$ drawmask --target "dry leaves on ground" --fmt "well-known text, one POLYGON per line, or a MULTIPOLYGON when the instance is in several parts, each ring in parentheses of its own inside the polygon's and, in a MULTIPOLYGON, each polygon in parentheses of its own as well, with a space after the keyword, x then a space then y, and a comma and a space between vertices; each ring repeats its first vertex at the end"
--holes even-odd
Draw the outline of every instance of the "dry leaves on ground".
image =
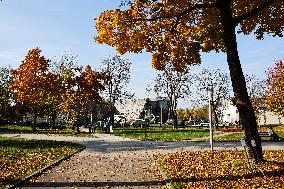
POLYGON ((178 188, 284 188, 284 151, 264 151, 264 157, 267 161, 260 165, 256 165, 246 159, 245 151, 241 150, 228 150, 224 151, 199 151, 193 152, 187 151, 183 151, 162 156, 161 160, 162 164, 170 178, 172 179, 172 183, 178 188))

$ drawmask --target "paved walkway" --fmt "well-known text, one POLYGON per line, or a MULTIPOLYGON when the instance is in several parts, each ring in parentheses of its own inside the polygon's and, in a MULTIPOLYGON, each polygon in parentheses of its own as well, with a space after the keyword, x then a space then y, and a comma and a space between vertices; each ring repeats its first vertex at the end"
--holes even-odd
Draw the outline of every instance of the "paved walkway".
MULTIPOLYGON (((39 134, 0 134, 0 136, 25 138, 34 139, 43 139, 74 142, 82 144, 86 146, 86 150, 79 153, 72 157, 68 160, 53 168, 35 180, 31 181, 20 188, 38 188, 42 187, 47 188, 79 188, 77 187, 89 188, 164 188, 165 186, 164 182, 154 180, 149 172, 155 168, 153 164, 153 156, 156 154, 179 151, 180 150, 204 150, 209 149, 209 143, 201 142, 159 142, 141 141, 104 134, 96 133, 97 138, 83 138, 77 137, 51 136, 39 134)), ((240 143, 238 142, 229 142, 225 143, 219 142, 214 144, 214 149, 235 148, 241 148, 240 143)), ((284 142, 276 142, 272 143, 263 143, 263 149, 284 149, 284 142)))

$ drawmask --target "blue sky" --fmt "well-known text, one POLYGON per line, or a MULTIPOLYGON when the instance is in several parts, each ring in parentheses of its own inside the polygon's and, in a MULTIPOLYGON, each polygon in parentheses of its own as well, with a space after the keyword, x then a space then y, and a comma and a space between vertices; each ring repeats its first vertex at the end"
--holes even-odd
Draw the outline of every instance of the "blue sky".
MULTIPOLYGON (((95 23, 94 18, 107 9, 114 9, 118 8, 120 0, 84 0, 82 1, 68 0, 4 0, 0 4, 0 21, 1 25, 0 36, 0 66, 6 66, 10 65, 14 68, 18 67, 22 59, 23 60, 29 49, 36 47, 40 47, 44 56, 50 59, 54 59, 61 56, 66 51, 72 51, 78 55, 78 60, 80 65, 90 65, 94 68, 99 67, 101 60, 116 53, 114 49, 105 45, 96 44, 93 39, 96 34, 95 23)), ((284 38, 276 38, 268 37, 264 40, 260 41, 256 40, 254 36, 248 36, 238 35, 238 45, 239 53, 244 73, 257 75, 258 77, 265 78, 265 71, 277 60, 284 58, 284 38)), ((129 89, 139 98, 145 97, 145 89, 150 80, 154 78, 156 73, 150 66, 151 54, 128 54, 123 57, 128 59, 133 63, 132 80, 129 89)), ((219 53, 202 54, 202 65, 192 68, 195 73, 203 67, 219 68, 228 71, 225 54, 219 53)), ((179 107, 186 107, 183 103, 179 107)))

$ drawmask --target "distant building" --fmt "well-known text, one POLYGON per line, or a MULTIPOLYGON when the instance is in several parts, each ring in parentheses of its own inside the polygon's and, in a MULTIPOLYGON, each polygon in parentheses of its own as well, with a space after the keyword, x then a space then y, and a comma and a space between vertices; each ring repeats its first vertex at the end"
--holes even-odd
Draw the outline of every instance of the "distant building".
MULTIPOLYGON (((118 111, 125 116, 127 120, 139 118, 144 109, 145 105, 147 101, 147 97, 143 99, 135 99, 129 100, 123 103, 116 103, 115 106, 118 111)), ((166 122, 168 118, 168 106, 169 102, 170 101, 165 98, 150 98, 150 108, 146 114, 148 115, 152 115, 155 117, 155 121, 156 123, 160 122, 161 112, 162 112, 162 123, 166 122), (161 110, 160 105, 162 105, 162 111, 161 110)))
POLYGON ((274 112, 266 111, 265 110, 259 115, 258 120, 258 124, 260 125, 277 124, 284 124, 284 118, 283 116, 279 116, 273 113, 274 112))
MULTIPOLYGON (((222 113, 222 119, 223 123, 232 124, 234 124, 239 121, 239 113, 236 106, 231 103, 233 102, 227 101, 224 104, 223 110, 222 113)), ((279 116, 269 111, 263 110, 258 117, 257 124, 258 122, 258 125, 279 124, 284 124, 284 118, 283 116, 279 116)))
POLYGON ((236 106, 231 103, 233 102, 229 101, 224 101, 223 105, 222 118, 223 123, 228 124, 236 124, 234 123, 239 122, 239 113, 236 106))

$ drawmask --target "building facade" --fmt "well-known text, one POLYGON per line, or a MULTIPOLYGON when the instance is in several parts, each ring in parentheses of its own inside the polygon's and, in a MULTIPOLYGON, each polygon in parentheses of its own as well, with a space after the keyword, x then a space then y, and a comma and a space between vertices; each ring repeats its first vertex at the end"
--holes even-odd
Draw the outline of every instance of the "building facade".
MULTIPOLYGON (((145 99, 135 99, 129 100, 123 103, 116 103, 115 106, 118 111, 125 116, 127 120, 141 118, 142 112, 145 111, 145 106, 147 102, 147 98, 143 98, 145 99)), ((155 118, 154 122, 156 123, 160 122, 162 116, 162 123, 165 123, 168 118, 168 107, 169 101, 165 98, 148 98, 149 104, 149 106, 144 114, 146 114, 146 116, 154 116, 155 118)))
MULTIPOLYGON (((227 101, 224 104, 224 105, 222 113, 222 119, 223 123, 228 124, 236 124, 238 121, 239 123, 239 113, 236 106, 231 103, 233 102, 227 101)), ((281 124, 284 124, 284 118, 283 116, 279 116, 271 112, 264 109, 259 115, 258 114, 257 121, 258 125, 281 124)))

